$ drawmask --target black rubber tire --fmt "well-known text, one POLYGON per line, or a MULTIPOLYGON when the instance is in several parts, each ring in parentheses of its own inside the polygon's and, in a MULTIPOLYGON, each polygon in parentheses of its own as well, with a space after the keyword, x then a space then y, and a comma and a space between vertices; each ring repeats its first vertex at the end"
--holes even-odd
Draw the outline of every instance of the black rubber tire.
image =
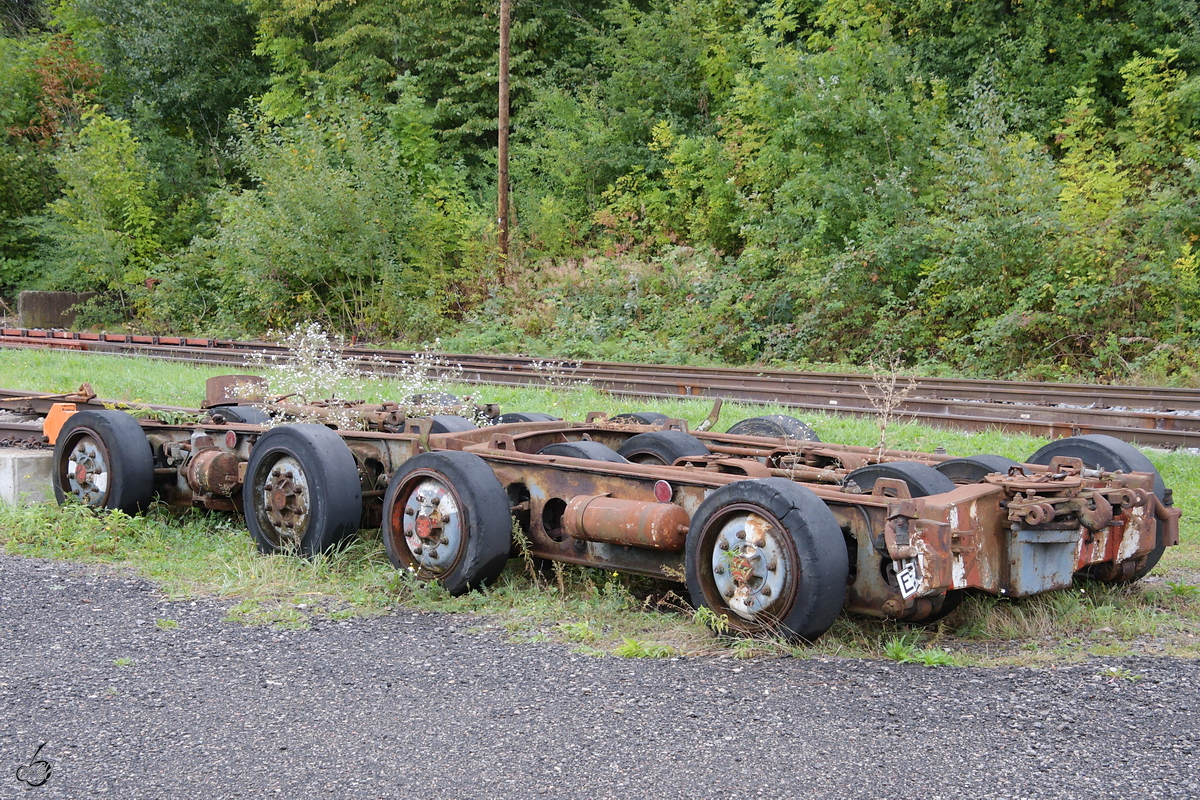
MULTIPOLYGON (((922 497, 950 492, 956 488, 956 484, 948 477, 937 470, 919 462, 894 461, 871 465, 855 470, 847 477, 865 492, 870 492, 879 478, 901 479, 906 483, 911 497, 922 497)), ((955 610, 965 598, 965 590, 949 589, 946 593, 942 605, 938 610, 920 618, 901 617, 900 621, 913 624, 928 625, 940 620, 955 610)))
POLYGON ((58 433, 53 456, 53 488, 56 499, 62 505, 70 496, 92 507, 121 511, 132 516, 148 507, 154 493, 154 466, 151 446, 140 424, 129 414, 114 410, 84 410, 71 415, 58 433), (76 458, 86 458, 88 463, 99 464, 100 470, 83 470, 87 480, 71 485, 72 479, 80 477, 78 470, 84 463, 76 458), (103 474, 103 488, 96 486, 93 479, 103 474))
POLYGON ((814 641, 831 627, 844 606, 849 570, 847 547, 836 518, 822 500, 809 489, 781 477, 736 482, 716 489, 703 501, 692 518, 686 542, 685 565, 687 585, 693 607, 706 607, 725 620, 731 631, 750 636, 781 636, 786 639, 814 641), (773 546, 796 567, 784 575, 778 593, 764 594, 765 578, 755 593, 759 598, 771 596, 761 609, 745 616, 731 607, 718 585, 717 566, 713 562, 726 525, 736 525, 739 518, 749 513, 763 518, 778 536, 771 536, 773 546))
POLYGON ((935 466, 936 470, 950 479, 957 485, 975 484, 982 482, 987 475, 995 473, 1007 474, 1009 469, 1020 464, 1016 461, 999 455, 982 454, 969 457, 951 459, 940 463, 935 466))
POLYGON ((460 416, 448 415, 434 415, 429 417, 433 422, 430 432, 436 434, 468 431, 477 429, 478 426, 470 420, 460 416))
MULTIPOLYGON (((412 570, 419 579, 427 581, 438 580, 449 593, 458 595, 482 586, 495 579, 503 570, 511 549, 512 522, 508 495, 488 464, 477 455, 461 451, 426 452, 408 460, 391 478, 385 495, 382 533, 389 560, 400 570, 412 570), (407 519, 416 520, 420 515, 405 515, 418 489, 438 485, 442 494, 453 497, 455 510, 446 514, 456 514, 460 540, 446 568, 424 562, 408 543, 403 523, 407 519)), ((417 535, 415 528, 406 534, 417 535)))
POLYGON ((247 527, 262 553, 293 552, 308 557, 331 551, 343 544, 357 532, 362 514, 361 484, 355 460, 345 441, 329 427, 316 424, 295 424, 273 428, 261 436, 252 447, 243 490, 244 507, 247 527), (272 483, 282 496, 303 496, 307 520, 298 536, 288 536, 284 517, 294 514, 294 509, 276 510, 273 518, 266 493, 268 483, 272 483), (296 471, 305 489, 292 492, 284 481, 296 487, 296 471))
POLYGON ((603 444, 595 441, 582 440, 580 441, 554 443, 543 448, 537 454, 576 458, 598 461, 620 463, 627 463, 627 459, 615 451, 603 444))
POLYGON ((680 458, 710 455, 710 450, 697 438, 681 431, 671 430, 663 430, 638 434, 625 441, 616 452, 632 463, 671 465, 680 458))
POLYGON ((657 412, 625 412, 609 418, 609 422, 631 423, 635 424, 652 425, 658 424, 670 418, 665 414, 657 412))
POLYGON ((907 484, 911 497, 921 497, 945 493, 955 490, 956 486, 952 480, 935 469, 919 462, 894 461, 865 466, 851 472, 847 477, 847 482, 852 481, 866 493, 870 492, 879 478, 885 478, 902 480, 907 484))
MULTIPOLYGON (((1046 465, 1056 456, 1080 458, 1087 468, 1111 471, 1136 472, 1148 472, 1154 475, 1154 493, 1161 500, 1165 499, 1165 483, 1149 459, 1131 444, 1111 436, 1100 434, 1090 434, 1055 440, 1040 448, 1028 458, 1028 463, 1046 465)), ((1139 580, 1150 572, 1161 558, 1165 550, 1165 545, 1162 541, 1162 526, 1160 521, 1157 526, 1157 544, 1128 578, 1113 583, 1128 584, 1139 580)))
POLYGON ((228 406, 211 409, 212 415, 221 414, 228 422, 258 425, 269 425, 272 419, 266 411, 258 407, 247 405, 228 406))
POLYGON ((777 414, 749 418, 737 422, 725 432, 729 434, 773 438, 787 438, 805 441, 820 442, 819 437, 813 429, 802 421, 790 416, 777 414))
POLYGON ((504 424, 530 422, 562 421, 560 418, 540 412, 510 412, 497 417, 496 424, 504 424))

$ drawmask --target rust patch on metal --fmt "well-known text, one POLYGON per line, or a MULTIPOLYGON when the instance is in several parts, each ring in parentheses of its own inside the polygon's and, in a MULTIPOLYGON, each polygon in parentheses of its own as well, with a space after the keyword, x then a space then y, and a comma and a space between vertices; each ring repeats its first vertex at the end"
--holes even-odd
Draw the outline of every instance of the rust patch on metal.
POLYGON ((211 408, 226 405, 254 403, 261 403, 266 394, 268 384, 264 378, 254 375, 221 375, 207 379, 205 386, 205 398, 202 408, 211 408))
POLYGON ((234 454, 215 448, 208 448, 195 453, 188 462, 187 471, 187 480, 193 491, 204 494, 229 496, 241 486, 240 474, 243 470, 242 463, 234 454))

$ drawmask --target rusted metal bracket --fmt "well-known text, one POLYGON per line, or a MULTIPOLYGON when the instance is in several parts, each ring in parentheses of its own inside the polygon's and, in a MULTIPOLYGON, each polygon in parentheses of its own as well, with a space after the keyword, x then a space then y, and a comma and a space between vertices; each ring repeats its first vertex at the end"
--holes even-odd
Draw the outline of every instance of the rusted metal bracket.
POLYGON ((907 483, 901 479, 880 477, 876 481, 871 492, 871 496, 893 498, 903 500, 911 500, 911 492, 907 483))
POLYGON ((1056 456, 1051 459, 1049 467, 1049 471, 1056 474, 1063 473, 1070 475, 1082 475, 1084 471, 1085 467, 1082 459, 1076 457, 1062 456, 1056 456))
POLYGON ((407 433, 417 433, 418 439, 415 448, 415 454, 429 451, 429 440, 434 421, 429 418, 420 418, 409 420, 407 424, 407 433))
POLYGON ((1154 503, 1154 516, 1162 523, 1159 545, 1174 546, 1179 545, 1179 520, 1182 513, 1181 509, 1166 505, 1155 494, 1150 494, 1148 500, 1154 503))
POLYGON ((1008 502, 1008 520, 1031 526, 1045 526, 1054 523, 1056 519, 1073 514, 1081 525, 1094 532, 1100 532, 1111 524, 1118 508, 1138 508, 1146 506, 1153 494, 1137 488, 1093 489, 1080 493, 1069 487, 1062 496, 1034 496, 1018 497, 1008 502))
POLYGON ((488 419, 497 419, 501 414, 501 409, 500 405, 495 403, 481 404, 474 404, 474 409, 478 415, 482 416, 488 419))
POLYGON ((489 441, 489 447, 493 449, 510 452, 517 451, 516 438, 510 434, 505 434, 493 433, 489 441))
POLYGON ((699 432, 707 431, 713 428, 719 420, 721 410, 723 405, 724 399, 718 396, 715 400, 711 410, 707 417, 695 428, 699 432))
POLYGON ((248 403, 261 403, 268 388, 268 382, 259 375, 222 375, 208 378, 205 385, 205 399, 201 408, 211 408, 227 404, 248 403))
POLYGON ((1077 502, 1070 505, 1074 506, 1078 505, 1076 512, 1081 523, 1091 531, 1098 532, 1108 527, 1113 519, 1113 507, 1105 496, 1098 492, 1090 493, 1091 505, 1088 505, 1085 498, 1077 498, 1077 502))

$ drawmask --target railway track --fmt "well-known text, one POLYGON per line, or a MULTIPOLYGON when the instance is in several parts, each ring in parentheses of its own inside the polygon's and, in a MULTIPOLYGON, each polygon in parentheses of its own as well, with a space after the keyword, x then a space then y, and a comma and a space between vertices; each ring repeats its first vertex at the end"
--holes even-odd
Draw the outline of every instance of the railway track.
MULTIPOLYGON (((971 430, 997 429, 1057 437, 1101 432, 1141 444, 1169 447, 1200 447, 1200 391, 1191 389, 930 378, 913 378, 912 389, 898 412, 928 424, 971 430)), ((475 384, 539 385, 552 381, 580 381, 617 396, 653 398, 713 397, 786 406, 799 411, 875 415, 872 395, 879 394, 870 376, 839 373, 794 372, 770 369, 687 367, 591 361, 550 361, 523 356, 440 354, 454 368, 432 368, 443 373, 455 372, 458 381, 475 384)), ((287 359, 288 349, 279 344, 184 337, 162 337, 0 328, 0 347, 42 347, 128 355, 215 365, 242 366, 254 352, 287 359)), ((417 352, 347 347, 342 355, 362 368, 385 374, 410 367, 417 352)))
MULTIPOLYGON (((106 408, 123 407, 127 405, 120 401, 98 398, 86 386, 74 393, 48 394, 32 394, 27 391, 0 388, 0 447, 9 446, 23 447, 46 446, 41 417, 48 413, 54 403, 74 403, 78 409, 102 410, 106 408)), ((180 413, 197 413, 198 410, 173 406, 147 404, 139 406, 157 411, 180 413)))

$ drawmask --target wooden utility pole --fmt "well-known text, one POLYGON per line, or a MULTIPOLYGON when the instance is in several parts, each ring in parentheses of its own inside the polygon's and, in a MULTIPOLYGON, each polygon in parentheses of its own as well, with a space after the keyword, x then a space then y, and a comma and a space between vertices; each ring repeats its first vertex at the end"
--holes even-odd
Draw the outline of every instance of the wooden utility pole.
POLYGON ((498 240, 501 259, 500 270, 500 280, 504 283, 508 257, 509 197, 508 142, 509 138, 509 67, 511 0, 500 0, 499 98, 498 125, 498 240))

